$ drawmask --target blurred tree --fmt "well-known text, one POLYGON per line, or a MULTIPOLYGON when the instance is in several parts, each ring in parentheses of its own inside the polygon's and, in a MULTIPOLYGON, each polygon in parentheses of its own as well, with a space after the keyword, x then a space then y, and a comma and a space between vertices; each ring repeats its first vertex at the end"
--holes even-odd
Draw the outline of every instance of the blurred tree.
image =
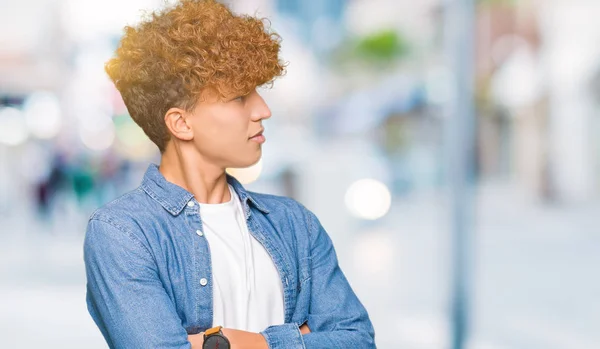
POLYGON ((389 29, 388 30, 380 31, 359 39, 355 47, 355 53, 357 58, 366 60, 367 61, 381 61, 386 62, 399 59, 408 53, 408 43, 397 31, 389 29))
POLYGON ((339 67, 353 66, 358 64, 366 68, 370 67, 379 69, 394 66, 399 61, 406 57, 410 51, 410 46, 407 39, 402 35, 393 29, 385 29, 365 36, 352 38, 347 39, 332 56, 333 60, 334 66, 339 67))

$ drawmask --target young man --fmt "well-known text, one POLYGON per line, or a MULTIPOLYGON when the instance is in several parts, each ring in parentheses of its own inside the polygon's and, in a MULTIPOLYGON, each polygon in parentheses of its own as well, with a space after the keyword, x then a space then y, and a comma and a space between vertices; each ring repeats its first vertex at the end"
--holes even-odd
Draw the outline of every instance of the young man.
POLYGON ((134 27, 127 27, 115 57, 107 63, 106 70, 120 92, 132 117, 162 152, 160 166, 150 165, 139 187, 95 211, 89 220, 84 246, 87 281, 87 301, 89 312, 111 348, 136 349, 202 348, 207 349, 374 348, 374 331, 366 310, 355 295, 339 267, 332 242, 314 214, 290 198, 249 192, 234 178, 225 173, 225 169, 247 167, 259 161, 264 136, 262 122, 272 115, 256 89, 282 74, 285 65, 279 60, 279 37, 268 30, 260 19, 232 14, 229 9, 213 0, 183 0, 134 27))

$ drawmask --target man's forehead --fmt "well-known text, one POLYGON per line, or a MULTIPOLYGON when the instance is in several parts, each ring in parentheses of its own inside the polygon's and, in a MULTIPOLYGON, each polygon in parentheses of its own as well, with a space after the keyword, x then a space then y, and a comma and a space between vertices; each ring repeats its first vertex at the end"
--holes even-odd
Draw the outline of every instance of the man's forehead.
POLYGON ((199 96, 198 101, 200 102, 209 103, 213 102, 226 101, 237 97, 246 95, 250 93, 253 89, 246 90, 230 88, 226 88, 220 87, 218 89, 211 87, 207 87, 202 90, 199 96))

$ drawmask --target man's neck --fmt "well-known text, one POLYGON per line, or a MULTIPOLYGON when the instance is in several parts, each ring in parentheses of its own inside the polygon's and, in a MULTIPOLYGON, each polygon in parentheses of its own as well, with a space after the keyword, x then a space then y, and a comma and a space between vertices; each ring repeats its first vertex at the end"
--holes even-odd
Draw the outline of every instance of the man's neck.
POLYGON ((196 153, 184 154, 181 148, 167 147, 161 158, 159 170, 166 180, 183 188, 192 193, 199 203, 216 204, 222 203, 230 201, 231 197, 228 186, 225 169, 219 167, 209 163, 203 159, 196 153))

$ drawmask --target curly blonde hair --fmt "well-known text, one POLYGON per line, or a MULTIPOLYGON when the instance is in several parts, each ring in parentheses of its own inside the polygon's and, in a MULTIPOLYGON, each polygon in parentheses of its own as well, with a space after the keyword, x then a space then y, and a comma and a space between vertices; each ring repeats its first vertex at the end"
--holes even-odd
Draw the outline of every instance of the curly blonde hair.
POLYGON ((161 11, 151 13, 149 18, 136 26, 127 26, 115 56, 105 64, 105 70, 121 94, 131 117, 163 153, 171 136, 163 120, 166 113, 172 106, 191 111, 200 97, 207 91, 221 100, 247 94, 260 85, 271 85, 274 79, 284 74, 285 64, 279 57, 281 37, 266 26, 266 20, 250 16, 233 14, 229 8, 214 0, 181 0, 176 4, 161 11))

